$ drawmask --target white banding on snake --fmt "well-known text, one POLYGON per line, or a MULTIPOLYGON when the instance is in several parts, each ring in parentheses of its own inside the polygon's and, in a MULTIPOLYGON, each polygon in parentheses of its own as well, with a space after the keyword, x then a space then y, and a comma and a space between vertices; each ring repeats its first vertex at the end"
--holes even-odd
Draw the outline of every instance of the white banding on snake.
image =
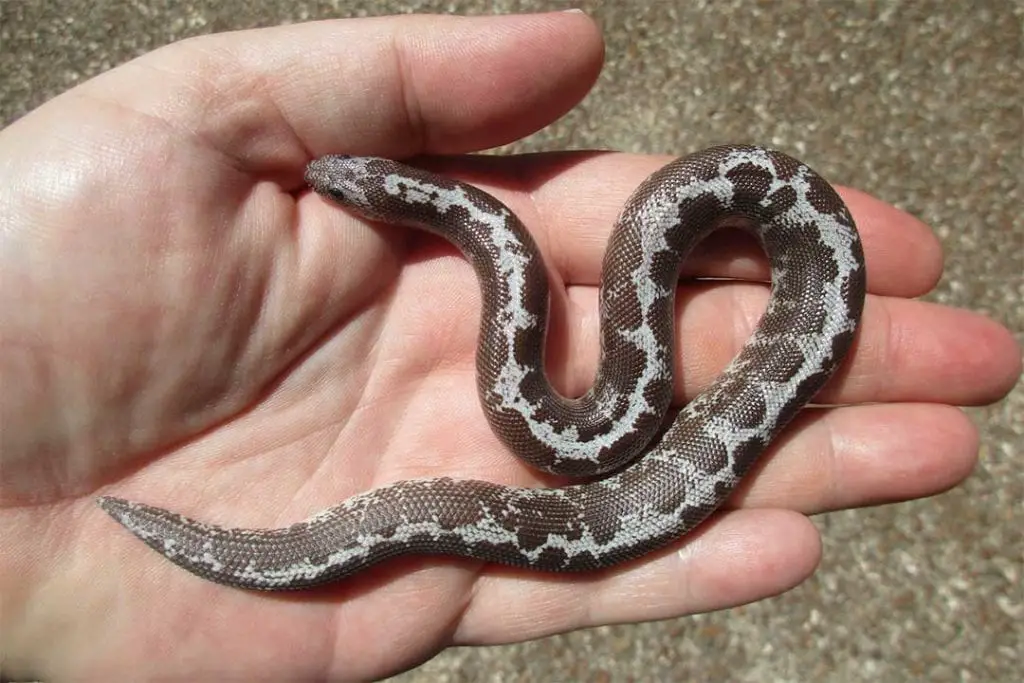
POLYGON ((520 221, 499 201, 476 188, 386 159, 328 156, 310 162, 305 177, 316 192, 367 219, 431 231, 455 244, 474 266, 483 291, 483 310, 477 359, 479 394, 492 430, 515 453, 537 468, 557 473, 598 478, 560 488, 517 488, 479 481, 439 478, 404 481, 359 494, 305 521, 277 530, 228 529, 199 522, 166 510, 109 496, 98 499, 103 509, 158 553, 198 576, 230 586, 261 590, 303 589, 350 576, 391 557, 410 554, 457 556, 550 572, 598 570, 641 556, 684 536, 720 506, 776 435, 817 393, 844 358, 854 338, 865 296, 865 269, 860 241, 850 212, 829 184, 805 165, 781 153, 755 147, 723 145, 674 161, 648 178, 630 198, 614 228, 604 260, 601 290, 601 359, 593 388, 583 398, 567 399, 554 392, 544 373, 543 353, 549 288, 538 248, 520 221), (751 338, 717 380, 683 408, 655 443, 672 395, 673 304, 681 264, 698 241, 722 226, 745 228, 759 240, 768 255, 773 284, 768 306, 751 338))

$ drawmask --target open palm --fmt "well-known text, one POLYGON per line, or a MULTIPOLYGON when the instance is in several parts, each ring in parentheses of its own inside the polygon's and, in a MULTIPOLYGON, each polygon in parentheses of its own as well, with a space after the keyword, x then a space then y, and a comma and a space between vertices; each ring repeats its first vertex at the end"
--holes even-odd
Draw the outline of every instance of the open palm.
MULTIPOLYGON (((790 588, 812 573, 819 555, 818 535, 804 514, 931 494, 961 481, 975 463, 976 434, 954 405, 991 401, 1009 388, 1019 372, 1019 355, 1006 331, 979 316, 907 300, 931 288, 942 267, 936 240, 921 223, 863 194, 844 192, 864 237, 871 292, 859 345, 828 397, 848 407, 808 412, 791 429, 728 510, 677 547, 615 571, 567 578, 537 575, 463 561, 410 557, 325 590, 283 595, 248 593, 201 581, 156 556, 93 505, 96 494, 113 493, 230 526, 281 527, 364 490, 395 480, 440 473, 524 485, 541 482, 501 447, 484 422, 475 391, 474 357, 480 301, 472 270, 449 246, 417 233, 363 224, 310 193, 301 182, 305 163, 329 151, 397 156, 462 153, 509 142, 557 118, 585 93, 600 67, 600 37, 582 14, 490 19, 414 18, 324 23, 195 39, 158 51, 67 92, 0 134, 0 370, 4 374, 0 406, 0 583, 4 673, 86 678, 158 671, 164 675, 363 679, 402 670, 454 643, 508 642, 598 623, 660 618, 754 600, 790 588)), ((526 221, 568 294, 556 294, 549 365, 556 384, 570 394, 587 388, 597 357, 597 287, 605 237, 626 195, 665 159, 608 154, 433 160, 436 167, 493 191, 526 221)), ((765 304, 764 270, 751 247, 719 238, 686 267, 687 273, 751 279, 689 287, 680 292, 678 401, 708 384, 742 344, 765 304)))

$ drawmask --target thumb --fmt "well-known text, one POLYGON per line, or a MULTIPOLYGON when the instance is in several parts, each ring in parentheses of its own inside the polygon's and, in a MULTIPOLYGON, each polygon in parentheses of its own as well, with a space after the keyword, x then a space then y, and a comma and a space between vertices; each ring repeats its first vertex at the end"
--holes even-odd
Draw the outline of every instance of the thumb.
POLYGON ((332 151, 403 158, 420 154, 460 154, 508 143, 544 127, 573 107, 589 90, 602 67, 603 43, 597 27, 586 15, 573 11, 541 14, 474 17, 444 16, 406 16, 334 20, 203 36, 167 46, 90 81, 70 92, 115 102, 167 123, 236 162, 238 168, 261 175, 285 172, 301 181, 301 169, 309 159, 332 151))

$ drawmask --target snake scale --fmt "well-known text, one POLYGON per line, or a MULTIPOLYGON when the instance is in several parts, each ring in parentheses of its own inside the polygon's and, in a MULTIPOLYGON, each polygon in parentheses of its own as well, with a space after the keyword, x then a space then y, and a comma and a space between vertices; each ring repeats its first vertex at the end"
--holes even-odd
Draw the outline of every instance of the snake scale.
POLYGON ((545 375, 543 357, 549 290, 540 251, 522 223, 500 201, 474 187, 389 160, 369 157, 326 156, 309 163, 305 178, 314 191, 366 219, 427 230, 455 244, 473 265, 482 289, 483 309, 477 357, 478 390, 492 430, 512 451, 539 469, 588 478, 562 488, 516 488, 480 481, 434 478, 403 481, 361 493, 306 520, 281 529, 255 530, 216 527, 158 508, 113 497, 99 498, 99 505, 132 533, 168 559, 200 577, 231 586, 259 590, 303 589, 353 575, 386 559, 407 554, 450 555, 544 571, 582 571, 606 568, 662 547, 699 525, 720 505, 787 422, 814 397, 845 356, 854 338, 865 296, 865 268, 859 236, 848 209, 827 182, 803 164, 779 152, 748 146, 721 146, 678 159, 650 176, 631 196, 616 223, 604 258, 601 288, 601 357, 594 385, 582 398, 565 398, 552 389, 545 375), (715 382, 680 410, 666 431, 662 429, 672 393, 673 305, 681 264, 698 241, 722 226, 745 229, 756 237, 770 259, 771 293, 767 308, 750 339, 715 382))

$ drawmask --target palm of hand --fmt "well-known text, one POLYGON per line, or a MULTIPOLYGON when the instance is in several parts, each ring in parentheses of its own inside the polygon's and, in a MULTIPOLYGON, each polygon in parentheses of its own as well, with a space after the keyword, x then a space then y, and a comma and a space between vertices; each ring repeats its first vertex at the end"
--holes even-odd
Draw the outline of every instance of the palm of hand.
MULTIPOLYGON (((56 206, 44 266, 26 261, 22 270, 27 296, 46 303, 46 325, 33 330, 45 338, 46 374, 56 381, 25 410, 23 448, 37 456, 5 468, 6 499, 44 503, 29 513, 38 518, 59 515, 68 501, 87 513, 67 552, 106 547, 124 532, 89 506, 100 485, 132 498, 183 510, 200 519, 248 527, 282 526, 383 482, 437 473, 525 484, 535 476, 507 454, 490 432, 477 402, 474 362, 480 302, 474 274, 451 247, 407 231, 365 226, 310 193, 301 183, 301 163, 280 179, 269 179, 256 162, 243 170, 217 151, 150 123, 135 112, 120 112, 104 126, 124 137, 108 144, 130 146, 130 139, 146 139, 147 148, 109 168, 83 168, 81 155, 56 160, 59 197, 22 196, 56 206), (174 164, 166 162, 164 150, 176 150, 174 164)), ((442 562, 421 573, 410 569, 428 562, 412 559, 337 588, 348 600, 294 611, 292 634, 322 633, 360 651, 369 642, 389 642, 399 628, 415 659, 442 646, 449 625, 466 606, 466 592, 481 566, 442 562), (387 619, 395 591, 406 595, 400 615, 387 619), (391 582, 390 591, 370 591, 391 582)), ((262 622, 269 603, 199 582, 163 615, 173 621, 201 610, 210 627, 228 612, 235 626, 222 625, 239 646, 291 650, 262 622)), ((132 623, 165 599, 165 588, 179 570, 161 561, 146 565, 141 576, 127 570, 149 552, 133 542, 111 550, 126 574, 105 587, 127 582, 134 597, 121 617, 132 623)), ((175 647, 209 653, 210 642, 185 635, 175 647)))

